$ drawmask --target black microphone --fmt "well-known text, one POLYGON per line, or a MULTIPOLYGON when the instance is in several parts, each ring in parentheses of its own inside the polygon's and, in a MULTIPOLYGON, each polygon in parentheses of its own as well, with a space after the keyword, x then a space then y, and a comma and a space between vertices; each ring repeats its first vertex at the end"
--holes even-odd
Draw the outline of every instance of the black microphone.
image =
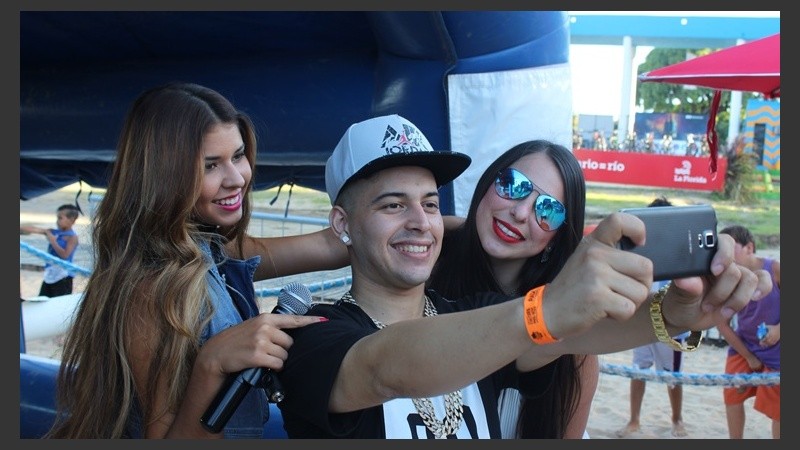
MULTIPOLYGON (((201 424, 212 433, 220 433, 252 386, 264 388, 271 402, 277 403, 283 400, 284 396, 282 387, 275 373, 268 368, 258 367, 243 370, 229 377, 201 418, 201 424)), ((297 282, 292 282, 283 287, 279 294, 276 305, 271 313, 282 314, 304 315, 311 307, 311 293, 305 285, 297 282)))

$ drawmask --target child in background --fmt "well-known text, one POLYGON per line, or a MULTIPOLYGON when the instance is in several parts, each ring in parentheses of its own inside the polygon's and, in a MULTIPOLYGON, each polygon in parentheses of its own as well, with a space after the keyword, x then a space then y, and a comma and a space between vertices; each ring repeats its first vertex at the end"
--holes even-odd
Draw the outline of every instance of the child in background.
MULTIPOLYGON (((675 350, 663 342, 655 342, 633 349, 633 356, 632 365, 638 369, 645 370, 652 367, 657 371, 665 371, 677 373, 681 371, 682 357, 682 352, 675 350)), ((630 418, 626 426, 616 432, 616 437, 625 438, 641 429, 640 420, 640 414, 646 388, 646 381, 642 379, 630 379, 630 418)), ((667 391, 670 404, 672 425, 671 434, 677 438, 686 437, 688 434, 682 419, 683 388, 681 384, 673 384, 667 383, 667 391)), ((672 206, 671 202, 663 195, 654 199, 648 206, 653 207, 672 206)), ((654 282, 651 292, 657 292, 668 280, 654 282)), ((683 333, 673 338, 680 343, 688 337, 689 333, 683 333)))
MULTIPOLYGON (((56 228, 48 229, 27 225, 20 225, 20 234, 42 234, 47 238, 48 242, 47 252, 51 255, 72 263, 79 241, 78 237, 73 227, 80 213, 79 207, 71 204, 65 204, 57 208, 57 215, 56 228)), ((72 294, 74 273, 63 266, 48 260, 45 265, 43 281, 39 292, 39 296, 53 297, 72 294)))
MULTIPOLYGON (((725 369, 725 374, 743 374, 780 372, 780 260, 757 256, 754 236, 748 228, 740 225, 732 225, 721 230, 719 234, 728 234, 735 240, 734 257, 735 262, 749 269, 764 269, 772 275, 773 289, 759 301, 750 303, 736 314, 737 328, 733 329, 727 320, 716 325, 729 345, 725 369)), ((729 434, 730 439, 743 439, 746 417, 744 402, 751 397, 755 397, 752 408, 772 419, 772 437, 780 440, 780 384, 771 386, 767 385, 727 387, 723 391, 729 434)))

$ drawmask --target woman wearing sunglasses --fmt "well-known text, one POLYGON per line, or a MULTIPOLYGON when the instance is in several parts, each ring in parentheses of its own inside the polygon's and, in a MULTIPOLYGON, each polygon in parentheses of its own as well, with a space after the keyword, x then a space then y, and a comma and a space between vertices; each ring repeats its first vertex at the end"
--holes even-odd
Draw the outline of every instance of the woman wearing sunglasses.
MULTIPOLYGON (((495 291, 507 293, 510 299, 538 286, 551 282, 577 247, 582 237, 585 205, 585 180, 577 160, 567 148, 544 140, 534 140, 519 144, 502 154, 487 168, 479 179, 464 223, 454 229, 449 223, 439 260, 428 285, 451 299, 481 291, 495 291)), ((504 438, 583 438, 599 374, 598 356, 564 355, 540 370, 542 395, 534 399, 522 399, 517 390, 505 390, 500 398, 501 424, 504 438)))

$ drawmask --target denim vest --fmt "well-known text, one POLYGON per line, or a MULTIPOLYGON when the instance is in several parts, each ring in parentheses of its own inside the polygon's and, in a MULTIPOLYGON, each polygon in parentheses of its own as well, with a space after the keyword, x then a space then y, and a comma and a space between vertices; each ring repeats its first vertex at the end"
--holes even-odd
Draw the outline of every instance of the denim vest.
MULTIPOLYGON (((206 276, 211 300, 214 307, 214 314, 201 336, 201 346, 214 335, 224 330, 258 314, 253 283, 253 277, 260 260, 259 255, 246 260, 228 259, 220 266, 214 264, 209 244, 204 242, 201 247, 210 267, 206 276)), ((264 388, 251 388, 224 428, 225 438, 261 438, 265 424, 269 418, 269 404, 264 388)))
MULTIPOLYGON (((209 295, 214 308, 214 313, 209 323, 203 331, 200 340, 201 347, 211 337, 224 330, 258 314, 258 307, 255 301, 253 278, 256 269, 260 262, 260 255, 244 260, 228 259, 220 266, 215 265, 210 244, 204 241, 199 245, 209 266, 206 276, 209 295)), ((231 439, 257 439, 262 437, 265 426, 269 418, 269 403, 264 389, 254 387, 250 389, 224 428, 225 437, 231 439)), ((129 422, 129 434, 133 437, 143 437, 140 413, 136 407, 129 422)))

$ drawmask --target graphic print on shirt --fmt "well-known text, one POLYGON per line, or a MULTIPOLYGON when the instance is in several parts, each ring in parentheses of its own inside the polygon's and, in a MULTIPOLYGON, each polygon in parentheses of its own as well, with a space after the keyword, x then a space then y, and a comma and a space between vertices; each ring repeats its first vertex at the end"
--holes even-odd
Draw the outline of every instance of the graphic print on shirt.
MULTIPOLYGON (((383 408, 386 439, 434 439, 435 437, 425 426, 421 417, 417 411, 410 398, 400 398, 384 403, 383 408)), ((485 410, 477 384, 474 383, 462 388, 463 404, 463 416, 460 427, 456 433, 454 438, 465 439, 490 438, 485 410)), ((445 416, 444 396, 431 397, 435 410, 436 419, 442 420, 445 416)))

